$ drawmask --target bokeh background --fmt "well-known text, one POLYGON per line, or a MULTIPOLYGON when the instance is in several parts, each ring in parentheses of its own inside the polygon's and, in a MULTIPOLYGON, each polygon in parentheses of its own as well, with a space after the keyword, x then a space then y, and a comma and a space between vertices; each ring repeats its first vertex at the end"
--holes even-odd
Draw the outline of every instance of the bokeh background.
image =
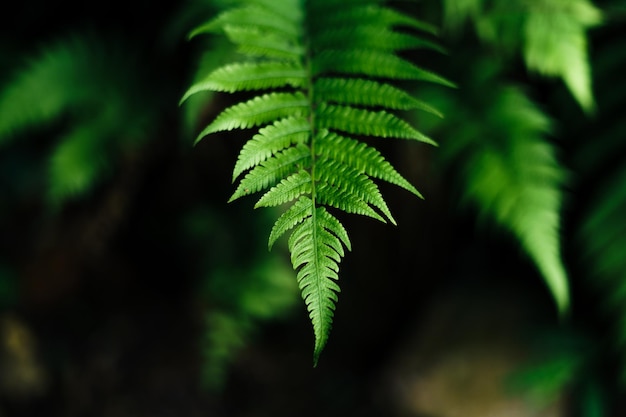
POLYGON ((192 146, 198 131, 234 99, 226 95, 198 94, 181 106, 179 100, 195 79, 233 56, 227 44, 218 37, 186 38, 190 30, 235 2, 226 0, 74 2, 74 0, 11 2, 0 16, 0 417, 325 416, 505 417, 556 416, 607 417, 624 415, 626 331, 626 118, 626 5, 622 0, 430 1, 392 3, 405 13, 439 26, 446 55, 420 51, 410 58, 458 84, 456 91, 418 85, 414 93, 446 113, 443 121, 408 113, 413 123, 439 141, 439 148, 401 141, 386 141, 375 145, 426 197, 422 201, 393 186, 379 185, 399 226, 383 225, 362 217, 342 216, 354 246, 342 263, 341 292, 331 338, 316 369, 312 367, 313 334, 283 242, 268 253, 266 239, 279 212, 253 209, 253 199, 226 203, 233 190, 231 172, 246 135, 242 133, 215 134, 192 146), (571 287, 569 315, 559 315, 548 284, 562 268, 571 287))

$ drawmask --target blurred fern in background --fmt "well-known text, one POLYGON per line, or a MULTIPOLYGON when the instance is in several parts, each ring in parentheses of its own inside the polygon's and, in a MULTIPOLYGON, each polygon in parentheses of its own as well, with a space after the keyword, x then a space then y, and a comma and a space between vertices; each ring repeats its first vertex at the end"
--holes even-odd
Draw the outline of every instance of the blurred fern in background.
POLYGON ((100 35, 74 35, 43 47, 40 53, 31 57, 27 65, 19 69, 0 94, 0 146, 8 146, 11 140, 26 140, 29 135, 57 126, 59 138, 50 153, 47 171, 47 198, 52 205, 61 206, 67 200, 87 193, 105 177, 109 174, 116 159, 124 158, 123 153, 135 151, 147 140, 154 126, 158 110, 150 96, 149 86, 142 82, 140 73, 128 68, 137 68, 140 64, 129 47, 123 47, 123 40, 108 40, 100 35))
POLYGON ((244 236, 252 232, 259 237, 263 236, 262 231, 271 225, 271 218, 236 220, 223 211, 208 207, 199 207, 188 212, 182 220, 180 239, 187 244, 186 252, 194 254, 203 261, 196 267, 197 275, 202 277, 197 290, 206 308, 205 335, 201 346, 205 362, 202 371, 204 385, 212 391, 221 391, 227 382, 228 369, 248 344, 252 342, 262 324, 290 317, 298 301, 298 288, 292 276, 290 265, 281 252, 267 255, 265 239, 256 238, 246 243, 248 256, 245 261, 238 259, 239 244, 228 236, 244 236))
POLYGON ((623 216, 626 185, 623 111, 625 94, 621 71, 624 67, 624 11, 616 2, 604 4, 605 11, 588 1, 565 1, 487 2, 471 0, 447 0, 444 4, 444 22, 450 41, 465 45, 462 35, 474 31, 477 41, 475 49, 484 50, 484 57, 457 51, 472 68, 458 73, 461 94, 437 93, 428 97, 448 116, 445 121, 425 120, 442 140, 441 166, 453 179, 459 204, 464 207, 470 202, 480 219, 494 221, 513 233, 539 269, 559 304, 568 299, 567 287, 573 285, 572 316, 562 325, 535 333, 536 344, 527 368, 514 378, 534 399, 543 398, 546 404, 557 399, 565 389, 575 393, 570 400, 577 416, 611 416, 625 387, 614 374, 624 374, 624 322, 626 223, 623 216), (535 74, 560 77, 579 108, 573 107, 569 98, 547 80, 539 81, 535 74), (517 59, 522 59, 529 74, 515 73, 517 59), (594 309, 589 310, 590 291, 596 295, 594 309), (530 100, 528 95, 540 98, 539 104, 530 100), (562 242, 568 256, 562 257, 562 242), (621 356, 622 365, 615 370, 621 356))
POLYGON ((626 165, 624 157, 626 153, 626 125, 623 118, 623 112, 626 105, 626 86, 623 81, 623 70, 626 66, 626 54, 624 49, 626 34, 622 29, 626 22, 623 8, 621 14, 610 15, 616 19, 598 37, 594 59, 596 75, 595 80, 595 91, 598 98, 598 115, 590 124, 574 123, 574 127, 582 130, 574 158, 575 165, 586 187, 579 197, 582 211, 577 229, 577 243, 583 259, 582 266, 586 274, 587 284, 599 298, 598 314, 610 323, 611 337, 606 349, 621 358, 620 373, 622 387, 626 390, 626 218, 624 214, 626 207, 626 165))
POLYGON ((482 225, 492 222, 510 231, 535 263, 543 276, 555 300, 559 313, 566 313, 569 309, 570 298, 566 271, 561 257, 560 232, 562 188, 566 173, 557 159, 554 145, 546 138, 552 129, 552 122, 538 106, 531 101, 520 87, 512 85, 501 85, 499 63, 482 58, 472 60, 468 57, 472 70, 465 73, 463 93, 456 97, 439 94, 433 100, 439 99, 438 107, 449 116, 440 124, 447 140, 440 153, 443 168, 456 178, 460 204, 476 209, 482 225))
POLYGON ((561 78, 573 96, 585 111, 592 111, 594 107, 590 63, 588 52, 587 30, 600 24, 602 20, 601 11, 588 0, 498 0, 489 2, 482 0, 444 0, 444 25, 452 32, 458 32, 467 20, 471 23, 479 39, 494 48, 500 53, 512 57, 521 55, 528 69, 542 75, 557 77, 561 78))

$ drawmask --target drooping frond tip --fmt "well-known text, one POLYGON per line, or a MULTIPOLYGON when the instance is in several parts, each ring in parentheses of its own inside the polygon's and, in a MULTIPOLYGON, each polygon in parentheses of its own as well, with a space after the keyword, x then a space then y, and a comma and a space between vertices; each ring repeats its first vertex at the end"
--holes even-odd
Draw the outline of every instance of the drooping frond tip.
POLYGON ((449 81, 402 58, 397 52, 407 49, 443 49, 427 37, 435 31, 433 27, 414 18, 381 5, 381 0, 348 0, 341 2, 327 0, 274 2, 269 0, 247 0, 242 6, 224 12, 194 31, 193 36, 203 33, 221 33, 229 38, 243 58, 243 62, 229 63, 211 72, 190 88, 184 98, 201 91, 236 92, 249 91, 254 97, 223 110, 198 136, 198 141, 214 132, 236 129, 259 128, 258 132, 243 146, 233 172, 233 180, 241 179, 230 201, 257 192, 263 192, 255 207, 288 206, 276 222, 269 236, 269 247, 290 231, 288 246, 300 289, 312 323, 315 337, 314 365, 328 341, 339 290, 339 261, 351 247, 347 232, 330 210, 359 214, 384 222, 395 221, 374 179, 395 184, 420 197, 420 193, 374 148, 358 140, 362 136, 406 139, 433 145, 437 144, 395 113, 399 110, 419 110, 442 116, 437 110, 395 85, 394 80, 410 80, 453 86, 449 81), (410 30, 397 31, 402 26, 410 30))
POLYGON ((462 175, 458 176, 462 192, 461 199, 477 208, 480 217, 494 222, 514 236, 542 276, 560 317, 565 318, 570 308, 570 297, 567 273, 561 256, 560 225, 560 213, 563 194, 562 187, 567 175, 557 160, 555 149, 547 137, 551 129, 551 121, 526 95, 520 88, 513 86, 498 86, 494 79, 485 80, 485 87, 488 82, 492 89, 482 88, 481 105, 475 105, 474 101, 463 103, 450 102, 447 112, 454 115, 449 134, 456 142, 443 150, 451 170, 462 175), (465 111, 453 106, 461 105, 465 111))

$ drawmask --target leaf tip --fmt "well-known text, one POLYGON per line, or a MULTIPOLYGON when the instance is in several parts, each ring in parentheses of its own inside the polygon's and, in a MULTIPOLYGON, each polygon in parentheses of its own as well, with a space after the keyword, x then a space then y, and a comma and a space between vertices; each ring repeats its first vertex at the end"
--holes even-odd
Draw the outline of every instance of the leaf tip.
POLYGON ((323 346, 316 346, 313 357, 313 368, 317 368, 319 361, 320 356, 323 349, 323 346))
POLYGON ((196 146, 204 137, 204 135, 198 135, 194 141, 193 144, 193 146, 196 146))

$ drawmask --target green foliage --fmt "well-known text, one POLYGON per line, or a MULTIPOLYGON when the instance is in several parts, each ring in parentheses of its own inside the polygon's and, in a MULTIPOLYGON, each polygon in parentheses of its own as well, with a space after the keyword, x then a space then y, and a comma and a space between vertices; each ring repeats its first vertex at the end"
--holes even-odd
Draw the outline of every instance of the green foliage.
POLYGON ((451 86, 450 82, 401 58, 398 51, 417 48, 442 49, 426 37, 433 27, 372 1, 337 2, 324 0, 307 2, 293 0, 279 5, 270 2, 250 1, 224 12, 192 32, 192 37, 201 33, 223 33, 247 60, 225 65, 208 74, 190 88, 183 98, 204 90, 232 92, 253 91, 254 97, 226 109, 198 135, 198 141, 208 134, 235 129, 261 128, 242 148, 233 175, 235 179, 246 173, 230 200, 264 191, 255 207, 273 207, 293 203, 277 220, 270 235, 269 247, 285 233, 292 231, 288 242, 293 267, 314 328, 315 339, 314 360, 315 365, 329 337, 339 287, 337 283, 340 260, 351 246, 347 232, 331 210, 360 214, 385 222, 395 222, 373 178, 396 184, 419 196, 418 192, 373 148, 358 140, 361 136, 410 139, 430 144, 435 143, 396 114, 392 110, 418 108, 438 115, 440 113, 390 83, 394 80, 419 80, 451 86), (397 30, 398 25, 410 29, 402 32, 397 30))
POLYGON ((562 189, 566 174, 556 158, 555 148, 548 139, 553 123, 526 95, 518 86, 500 85, 496 77, 500 70, 498 66, 488 61, 477 60, 472 62, 473 72, 469 73, 463 84, 468 87, 461 97, 438 94, 439 100, 438 107, 450 115, 442 125, 447 141, 440 154, 445 168, 450 171, 459 184, 460 200, 463 205, 470 205, 477 210, 481 219, 492 221, 512 233, 539 269, 555 300, 559 313, 564 314, 569 310, 570 298, 567 276, 560 252, 560 214, 563 195, 562 189))
POLYGON ((528 68, 542 75, 560 77, 583 109, 589 112, 594 109, 590 69, 588 56, 586 30, 601 24, 602 16, 600 10, 587 0, 500 0, 489 2, 482 0, 446 0, 444 4, 446 24, 453 30, 458 30, 466 20, 471 20, 479 37, 487 43, 495 45, 499 50, 509 53, 519 50, 528 68))
POLYGON ((625 128, 622 120, 626 94, 622 72, 626 62, 623 45, 623 14, 608 4, 603 13, 588 1, 562 1, 493 2, 450 0, 445 3, 447 26, 459 32, 465 20, 470 20, 483 46, 500 54, 500 69, 491 55, 488 65, 468 60, 471 73, 464 82, 460 100, 439 94, 430 100, 448 115, 442 129, 433 131, 442 139, 441 155, 445 157, 446 167, 458 181, 460 194, 480 212, 498 221, 514 233, 538 266, 551 287, 555 287, 537 257, 551 258, 553 276, 565 278, 563 261, 559 258, 561 233, 573 259, 569 259, 571 276, 565 282, 573 281, 581 303, 591 296, 599 311, 592 313, 586 303, 575 309, 578 318, 598 315, 591 326, 594 334, 585 341, 592 349, 573 346, 552 352, 526 370, 526 383, 530 390, 552 398, 564 390, 577 392, 573 405, 584 416, 611 415, 610 397, 616 392, 623 393, 626 379, 624 370, 626 269, 623 213, 626 208, 625 173, 623 166, 625 128), (539 73, 561 77, 580 106, 586 111, 597 110, 592 119, 569 107, 566 97, 556 94, 548 100, 558 118, 550 120, 515 86, 517 101, 498 98, 508 87, 496 87, 498 78, 512 77, 506 70, 518 54, 529 69, 539 73), (566 208, 582 211, 567 219, 571 230, 558 232, 565 184, 569 193, 566 208), (602 15, 610 27, 600 28, 589 57, 587 51, 587 30, 600 24, 602 15), (510 200, 509 209, 488 196, 525 196, 510 200), (497 136, 501 152, 497 159, 492 157, 488 147, 497 136), (612 391, 613 373, 621 374, 620 387, 612 391), (569 159, 555 158, 555 149, 569 151, 569 159), (489 183, 480 180, 480 172, 491 171, 489 183), (513 220, 515 216, 534 222, 535 227, 513 220), (515 177, 519 179, 505 188, 503 179, 515 177), (513 158, 525 154, 517 149, 523 142, 528 150, 525 157, 513 158), (576 237, 576 248, 571 247, 573 230, 576 237), (608 335, 598 328, 606 325, 610 329, 608 335), (551 138, 562 139, 556 148, 551 138))
MULTIPOLYGON (((591 383, 597 376, 593 374, 593 366, 596 359, 597 351, 592 339, 585 335, 575 333, 570 329, 552 329, 535 333, 530 355, 530 359, 524 368, 510 375, 509 384, 511 389, 522 393, 533 402, 543 406, 547 406, 557 401, 564 391, 576 387, 584 382, 583 386, 577 387, 584 390, 591 389, 591 383)), ((587 402, 587 398, 580 398, 581 410, 587 402)))
POLYGON ((217 391, 225 385, 228 368, 247 344, 257 335, 262 324, 287 317, 298 301, 298 289, 293 279, 290 266, 279 252, 268 257, 264 240, 251 238, 246 249, 248 256, 244 262, 237 257, 241 244, 236 240, 223 238, 230 235, 241 238, 253 232, 256 237, 265 226, 271 225, 271 212, 261 218, 249 218, 245 221, 229 217, 225 211, 216 208, 200 207, 190 211, 183 217, 181 226, 181 242, 187 242, 186 253, 197 253, 197 258, 201 259, 197 274, 202 277, 198 291, 202 301, 206 304, 205 330, 202 344, 204 360, 202 371, 203 381, 207 388, 217 391))
POLYGON ((214 266, 207 271, 206 286, 203 290, 210 304, 206 313, 206 330, 203 342, 203 357, 202 378, 208 389, 220 390, 226 381, 226 375, 229 367, 241 352, 258 333, 262 324, 286 318, 296 304, 298 295, 289 266, 277 257, 269 258, 265 257, 244 268, 229 264, 214 266))
POLYGON ((589 285, 603 302, 601 315, 611 323, 612 336, 610 342, 621 358, 621 384, 626 387, 626 316, 626 223, 623 215, 626 208, 626 170, 623 164, 623 156, 626 149, 624 142, 626 132, 623 120, 623 109, 626 104, 626 86, 621 82, 626 61, 623 44, 626 37, 622 33, 611 41, 603 43, 597 53, 597 91, 599 106, 602 111, 591 126, 586 128, 594 132, 594 141, 581 140, 575 159, 576 166, 581 173, 594 180, 594 186, 586 200, 585 209, 577 231, 577 239, 584 261, 584 266, 587 271, 589 285))
POLYGON ((601 21, 601 12, 588 1, 559 0, 538 2, 537 6, 532 9, 525 23, 525 33, 524 58, 529 68, 541 74, 561 77, 575 98, 586 112, 594 109, 590 71, 585 32, 588 28, 598 25, 601 21))
POLYGON ((521 369, 509 376, 507 384, 511 392, 519 394, 533 403, 541 407, 547 407, 562 400, 564 392, 572 392, 576 393, 571 400, 571 409, 576 410, 576 415, 583 417, 601 417, 610 415, 607 411, 606 387, 599 372, 601 359, 601 348, 597 341, 588 335, 567 327, 534 332, 528 363, 521 369))
POLYGON ((54 206, 60 206, 67 200, 87 193, 109 170, 110 161, 124 149, 128 150, 141 144, 145 139, 154 120, 154 108, 148 104, 147 96, 136 72, 128 71, 135 60, 130 51, 125 49, 120 41, 101 39, 97 36, 75 35, 48 45, 30 59, 28 64, 17 70, 13 78, 0 93, 0 146, 8 146, 10 141, 43 131, 54 131, 53 127, 61 124, 62 133, 48 160, 48 200, 54 206), (142 105, 138 104, 136 96, 140 98, 142 105))

